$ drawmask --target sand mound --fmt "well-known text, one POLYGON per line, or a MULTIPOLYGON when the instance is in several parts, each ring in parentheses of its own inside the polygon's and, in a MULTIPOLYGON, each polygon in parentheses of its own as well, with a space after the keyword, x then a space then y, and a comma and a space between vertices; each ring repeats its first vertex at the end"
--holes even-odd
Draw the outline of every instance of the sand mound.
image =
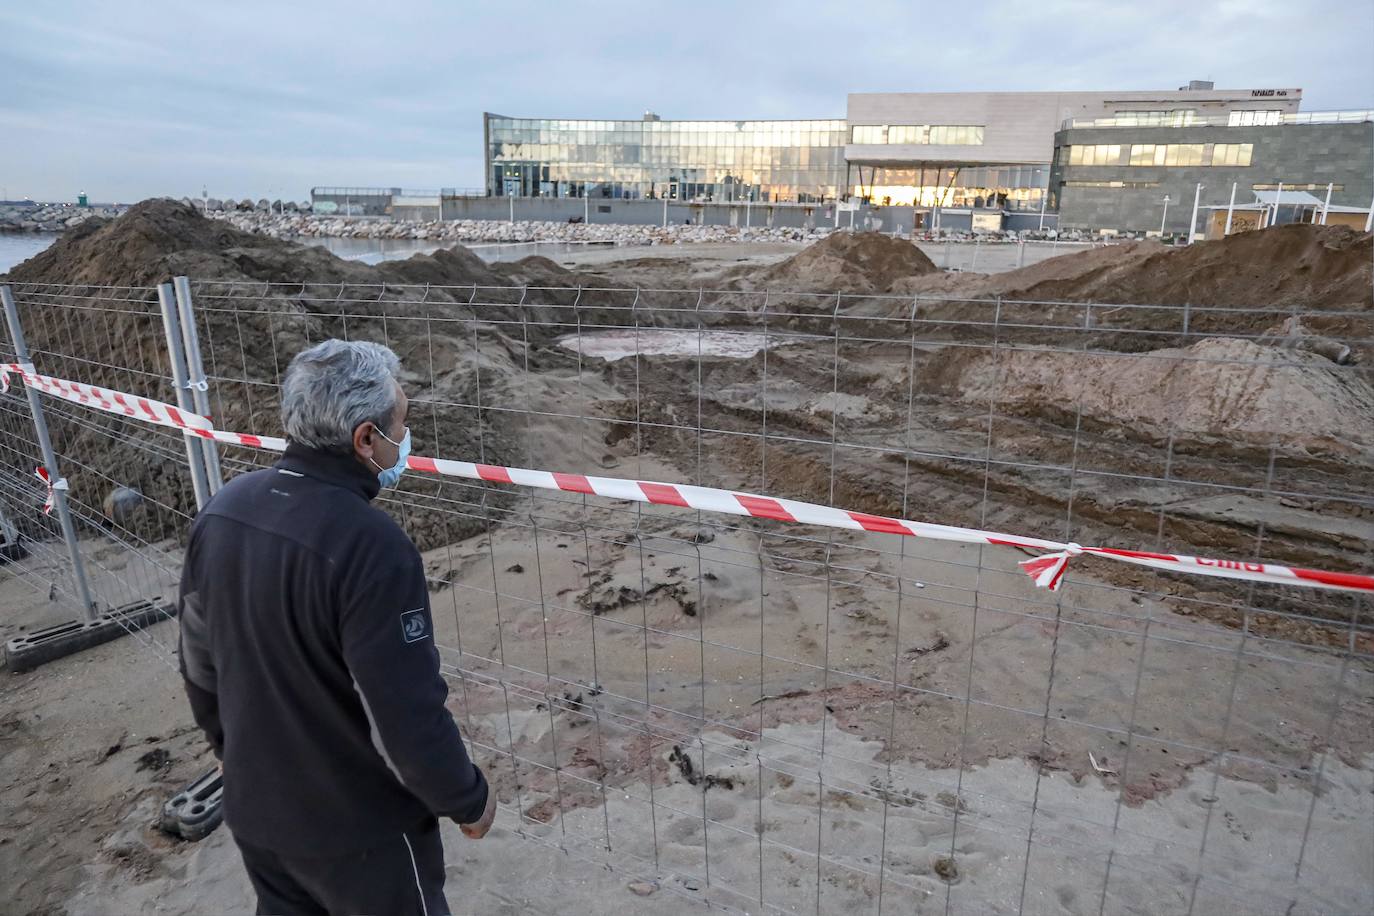
POLYGON ((763 288, 868 294, 886 291, 897 281, 911 277, 940 273, 939 269, 915 244, 876 232, 854 233, 836 232, 789 258, 755 275, 753 285, 763 288))
POLYGON ((1315 353, 1282 349, 1238 339, 1209 338, 1189 347, 1129 355, 1106 355, 1024 349, 968 357, 962 350, 944 350, 926 367, 924 380, 932 389, 984 404, 993 397, 998 411, 1074 425, 1080 401, 1085 426, 1110 435, 1163 444, 1173 431, 1175 446, 1246 452, 1276 447, 1288 454, 1374 464, 1374 390, 1366 380, 1315 353))
POLYGON ((1352 306, 1374 309, 1374 279, 1371 275, 1374 236, 1337 226, 1287 225, 1172 249, 1152 243, 1137 243, 1066 256, 996 277, 996 291, 1005 297, 1083 301, 1243 307, 1294 303, 1307 310, 1352 306))
MULTIPOLYGON (((41 355, 40 370, 124 391, 137 384, 140 394, 174 402, 170 383, 108 367, 162 366, 160 319, 139 314, 140 306, 113 312, 97 301, 95 286, 149 286, 180 274, 211 282, 198 284, 200 335, 207 371, 220 377, 211 395, 217 425, 235 430, 279 435, 278 373, 296 351, 330 336, 385 341, 401 356, 411 396, 446 404, 476 403, 478 361, 472 358, 475 336, 482 337, 481 385, 495 392, 518 371, 499 326, 485 322, 513 317, 517 292, 490 288, 511 286, 509 276, 461 247, 374 266, 341 260, 323 249, 244 233, 170 200, 144 201, 113 221, 91 220, 9 274, 22 303, 29 301, 25 284, 72 284, 79 287, 60 304, 96 306, 89 319, 73 321, 73 309, 48 310, 54 321, 21 304, 30 348, 41 355), (387 318, 462 317, 471 322, 381 321, 387 318), (467 309, 474 287, 483 289, 481 315, 467 309)), ((97 507, 113 485, 137 489, 154 501, 190 513, 193 509, 183 467, 139 449, 111 449, 111 428, 131 421, 101 416, 94 425, 55 421, 59 447, 71 460, 66 472, 76 497, 97 507)), ((413 422, 417 452, 450 456, 485 455, 488 462, 508 460, 505 431, 489 425, 494 415, 485 412, 480 430, 470 414, 413 422)), ((424 547, 463 535, 461 519, 411 510, 408 529, 424 547)), ((172 534, 179 521, 170 513, 145 513, 143 536, 160 537, 172 534)), ((562 268, 536 263, 525 272, 549 278, 562 268)), ((406 487, 429 492, 434 483, 418 479, 406 487)))

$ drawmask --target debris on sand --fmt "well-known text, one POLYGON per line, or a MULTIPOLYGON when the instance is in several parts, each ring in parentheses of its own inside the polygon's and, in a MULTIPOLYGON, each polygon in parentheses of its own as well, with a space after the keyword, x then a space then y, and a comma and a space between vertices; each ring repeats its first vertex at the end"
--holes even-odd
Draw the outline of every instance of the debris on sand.
POLYGON ((696 786, 701 785, 704 791, 717 786, 728 790, 735 788, 735 780, 730 777, 722 777, 712 774, 698 773, 691 759, 682 749, 680 745, 674 745, 668 757, 669 762, 675 765, 683 778, 689 785, 696 786))
MULTIPOLYGON (((1104 765, 1100 764, 1090 750, 1088 753, 1089 761, 1094 771, 1100 775, 1107 776, 1116 775, 1116 771, 1104 765)), ((1102 760, 1106 761, 1105 756, 1102 760)))
POLYGON ((139 756, 136 762, 135 771, 149 770, 156 773, 164 771, 170 768, 172 762, 172 758, 169 752, 162 748, 154 748, 139 756))
POLYGON ((948 648, 951 644, 944 633, 936 633, 937 637, 930 645, 914 646, 908 649, 905 654, 910 658, 916 658, 924 655, 941 651, 948 648))

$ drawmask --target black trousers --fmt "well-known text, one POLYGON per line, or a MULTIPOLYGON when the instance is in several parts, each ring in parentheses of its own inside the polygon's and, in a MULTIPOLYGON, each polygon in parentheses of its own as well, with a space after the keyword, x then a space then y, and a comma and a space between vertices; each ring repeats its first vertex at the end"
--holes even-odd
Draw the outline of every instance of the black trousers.
POLYGON ((358 853, 329 857, 285 856, 235 839, 258 899, 256 913, 283 916, 299 914, 368 914, 372 916, 448 916, 449 911, 443 892, 445 874, 442 844, 437 820, 419 829, 383 838, 373 847, 358 853))

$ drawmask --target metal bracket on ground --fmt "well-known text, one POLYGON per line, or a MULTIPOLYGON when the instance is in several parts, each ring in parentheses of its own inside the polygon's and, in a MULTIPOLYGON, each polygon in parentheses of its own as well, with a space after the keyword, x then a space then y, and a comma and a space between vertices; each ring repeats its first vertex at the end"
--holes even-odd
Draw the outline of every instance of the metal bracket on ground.
POLYGON ((222 821, 222 802, 223 782, 220 768, 216 766, 188 784, 164 805, 160 823, 161 830, 189 841, 199 840, 213 832, 222 821))
POLYGON ((24 672, 63 657, 116 639, 136 629, 145 627, 176 614, 176 603, 155 601, 139 601, 99 615, 91 622, 74 621, 45 628, 11 639, 5 645, 6 666, 13 672, 24 672))

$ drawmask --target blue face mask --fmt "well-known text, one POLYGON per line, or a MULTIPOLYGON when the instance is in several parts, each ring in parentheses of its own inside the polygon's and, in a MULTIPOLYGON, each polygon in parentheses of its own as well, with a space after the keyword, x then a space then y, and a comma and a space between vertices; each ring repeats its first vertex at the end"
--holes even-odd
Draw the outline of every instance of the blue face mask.
POLYGON ((407 426, 402 439, 399 443, 392 440, 379 428, 375 431, 390 443, 397 446, 399 450, 397 462, 391 468, 382 468, 374 459, 369 459, 379 470, 378 478, 382 487, 387 488, 394 487, 398 482, 406 468, 411 449, 411 433, 407 426))

